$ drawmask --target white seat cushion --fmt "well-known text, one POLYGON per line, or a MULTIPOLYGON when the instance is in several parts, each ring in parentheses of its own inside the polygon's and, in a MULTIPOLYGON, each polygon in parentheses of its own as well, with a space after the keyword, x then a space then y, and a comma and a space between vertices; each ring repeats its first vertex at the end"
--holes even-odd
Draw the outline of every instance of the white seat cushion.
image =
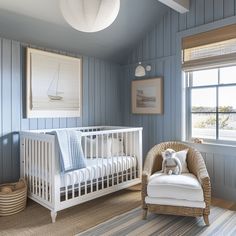
POLYGON ((199 208, 205 208, 206 205, 204 201, 194 201, 182 200, 167 198, 156 198, 148 197, 148 195, 145 199, 145 202, 148 204, 166 205, 171 206, 180 206, 184 207, 199 208))
POLYGON ((147 188, 147 194, 149 197, 156 198, 168 198, 181 200, 196 201, 200 201, 200 202, 204 201, 203 191, 201 186, 195 175, 194 175, 190 173, 186 173, 179 175, 167 175, 163 173, 157 172, 150 177, 147 188))

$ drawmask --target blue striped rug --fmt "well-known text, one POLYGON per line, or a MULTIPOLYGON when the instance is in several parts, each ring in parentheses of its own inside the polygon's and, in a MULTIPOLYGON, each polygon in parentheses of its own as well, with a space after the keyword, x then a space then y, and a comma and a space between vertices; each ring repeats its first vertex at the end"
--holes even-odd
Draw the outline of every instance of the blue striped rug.
POLYGON ((137 208, 132 210, 128 212, 113 218, 88 230, 77 235, 79 236, 128 236, 128 235, 132 236, 143 235, 141 236, 158 235, 158 236, 165 235, 172 235, 170 236, 179 235, 177 236, 184 235, 188 236, 203 235, 209 235, 230 236, 236 235, 236 212, 216 207, 211 207, 210 221, 211 225, 208 227, 206 227, 201 217, 197 218, 189 217, 174 216, 153 214, 149 213, 147 220, 142 220, 142 208, 137 208))

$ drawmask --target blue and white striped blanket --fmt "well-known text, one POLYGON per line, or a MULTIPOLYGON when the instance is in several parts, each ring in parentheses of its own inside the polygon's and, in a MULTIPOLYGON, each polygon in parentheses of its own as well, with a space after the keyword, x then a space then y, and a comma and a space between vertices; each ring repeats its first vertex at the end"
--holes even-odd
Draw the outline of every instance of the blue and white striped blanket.
POLYGON ((81 169, 86 167, 84 154, 82 149, 81 142, 81 133, 80 131, 68 130, 64 129, 66 130, 56 130, 52 132, 52 133, 56 135, 59 147, 60 153, 60 160, 61 172, 63 173, 71 171, 78 169, 81 169))

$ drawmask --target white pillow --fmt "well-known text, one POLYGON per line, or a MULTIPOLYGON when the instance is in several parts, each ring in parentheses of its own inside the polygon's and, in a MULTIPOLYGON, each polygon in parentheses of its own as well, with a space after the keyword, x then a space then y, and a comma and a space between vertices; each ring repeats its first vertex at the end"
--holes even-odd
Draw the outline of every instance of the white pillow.
POLYGON ((101 157, 108 158, 106 157, 111 157, 112 153, 111 152, 112 142, 110 138, 103 138, 103 142, 102 143, 102 138, 101 136, 97 136, 94 138, 88 138, 86 137, 82 139, 82 142, 84 153, 87 158, 101 157), (97 148, 96 150, 96 146, 97 144, 97 148))
POLYGON ((179 160, 181 162, 182 168, 182 173, 189 173, 189 171, 187 167, 187 160, 186 162, 187 154, 189 149, 186 149, 175 153, 175 155, 179 160))
POLYGON ((110 139, 112 140, 111 151, 112 156, 122 156, 126 155, 124 153, 124 144, 123 139, 119 138, 112 138, 114 139, 110 139))

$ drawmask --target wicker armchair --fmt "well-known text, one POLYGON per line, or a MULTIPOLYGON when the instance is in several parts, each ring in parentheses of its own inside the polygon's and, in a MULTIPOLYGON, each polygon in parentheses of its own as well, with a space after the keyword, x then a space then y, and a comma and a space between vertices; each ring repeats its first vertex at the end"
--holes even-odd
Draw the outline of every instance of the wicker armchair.
POLYGON ((199 151, 184 144, 177 142, 166 142, 154 146, 148 153, 145 161, 143 174, 142 175, 142 206, 144 211, 143 214, 143 219, 146 219, 148 211, 157 213, 162 214, 180 215, 185 216, 189 216, 196 217, 203 216, 205 224, 209 226, 209 220, 211 196, 211 188, 210 179, 202 156, 199 151), (203 191, 203 200, 205 207, 203 208, 197 207, 193 207, 166 205, 150 204, 145 202, 145 199, 148 195, 147 187, 149 182, 149 179, 154 172, 161 171, 162 165, 162 157, 161 152, 165 151, 168 148, 172 148, 177 152, 185 149, 189 149, 187 156, 187 165, 190 173, 192 173, 198 180, 203 191))

